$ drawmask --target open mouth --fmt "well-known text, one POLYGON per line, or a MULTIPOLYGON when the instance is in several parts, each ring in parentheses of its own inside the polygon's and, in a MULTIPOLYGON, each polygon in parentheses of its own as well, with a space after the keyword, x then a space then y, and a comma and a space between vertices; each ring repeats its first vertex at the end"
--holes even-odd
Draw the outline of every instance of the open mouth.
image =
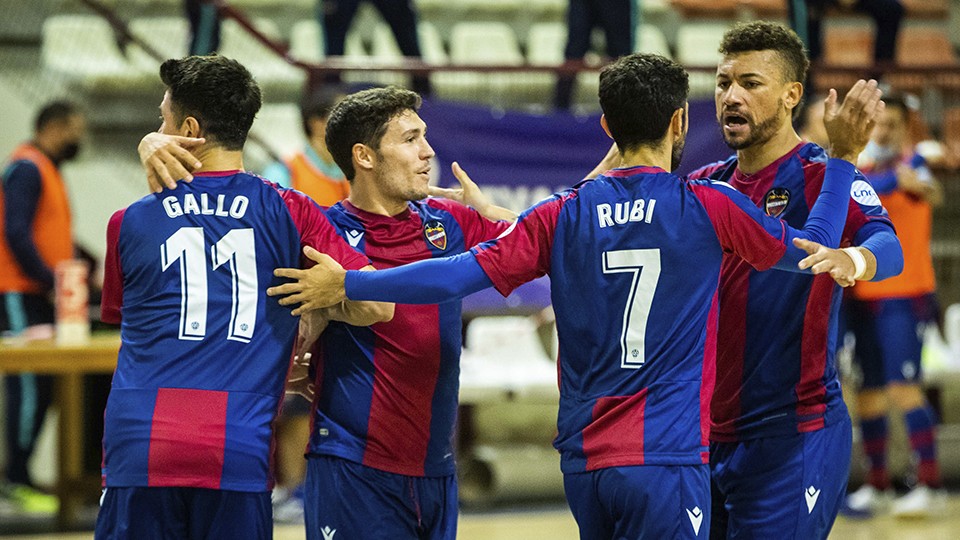
POLYGON ((723 124, 725 128, 730 129, 740 129, 748 124, 747 118, 736 113, 725 113, 723 117, 723 124))

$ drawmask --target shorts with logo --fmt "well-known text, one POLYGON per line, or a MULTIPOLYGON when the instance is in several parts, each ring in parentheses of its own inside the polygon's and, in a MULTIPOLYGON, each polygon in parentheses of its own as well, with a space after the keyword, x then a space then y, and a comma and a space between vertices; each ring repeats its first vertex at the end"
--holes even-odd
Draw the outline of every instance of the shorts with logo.
POLYGON ((433 477, 416 477, 386 472, 338 457, 309 454, 304 496, 306 535, 308 540, 388 540, 420 539, 425 540, 452 540, 456 538, 458 503, 456 475, 433 477))
POLYGON ((850 417, 844 413, 842 420, 817 431, 784 436, 753 439, 737 442, 711 444, 711 470, 714 490, 713 523, 710 538, 718 538, 800 540, 826 539, 845 495, 849 471, 852 442, 852 431, 850 417))
POLYGON ((938 310, 935 296, 931 294, 913 297, 863 301, 857 300, 847 301, 846 307, 849 330, 853 332, 856 339, 855 358, 863 373, 863 388, 874 389, 881 388, 892 382, 915 382, 921 379, 921 356, 925 329, 936 321, 938 310))
POLYGON ((271 492, 246 492, 184 487, 109 487, 104 491, 95 530, 95 540, 148 540, 187 539, 232 540, 240 538, 252 540, 269 540, 273 538, 271 492))
POLYGON ((578 524, 581 540, 620 538, 641 539, 706 539, 710 528, 710 496, 709 467, 705 465, 656 466, 652 465, 612 467, 580 473, 568 473, 564 475, 564 489, 569 506, 578 524))

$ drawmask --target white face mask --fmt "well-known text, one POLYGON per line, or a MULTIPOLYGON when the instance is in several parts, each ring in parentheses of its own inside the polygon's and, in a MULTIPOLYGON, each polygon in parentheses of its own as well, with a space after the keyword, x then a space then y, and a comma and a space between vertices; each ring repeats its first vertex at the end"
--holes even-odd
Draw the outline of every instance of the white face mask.
POLYGON ((864 156, 874 163, 879 164, 885 164, 899 157, 898 149, 880 145, 871 139, 867 144, 863 152, 864 156))

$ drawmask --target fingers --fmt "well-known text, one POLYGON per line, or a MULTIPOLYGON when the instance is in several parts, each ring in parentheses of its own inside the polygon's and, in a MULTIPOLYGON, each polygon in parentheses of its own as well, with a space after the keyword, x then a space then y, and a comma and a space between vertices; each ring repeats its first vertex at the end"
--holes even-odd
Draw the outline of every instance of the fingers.
POLYGON ((455 176, 460 183, 465 188, 474 184, 474 183, 467 173, 463 170, 457 162, 453 162, 451 167, 455 176))
POLYGON ((163 186, 169 189, 176 189, 176 181, 171 176, 169 172, 163 163, 162 159, 155 153, 147 160, 146 165, 150 171, 157 175, 163 186))
POLYGON ((827 96, 824 101, 825 112, 824 117, 827 118, 831 118, 836 115, 837 105, 837 91, 832 88, 829 91, 827 96))
POLYGON ((332 262, 334 260, 327 255, 318 251, 312 247, 308 245, 309 246, 304 246, 303 251, 304 255, 311 260, 318 263, 322 262, 326 262, 328 260, 332 262))
POLYGON ((205 138, 197 138, 181 136, 171 136, 170 140, 171 140, 177 143, 182 147, 194 147, 199 146, 205 143, 205 138))
POLYGON ((201 168, 202 164, 195 156, 183 147, 177 146, 173 146, 168 149, 171 155, 181 163, 185 167, 189 167, 193 169, 201 168))
POLYGON ((294 294, 302 291, 302 286, 299 282, 294 282, 268 288, 267 293, 268 296, 279 296, 289 294, 294 294))
POLYGON ((443 188, 435 186, 428 186, 428 196, 433 197, 439 197, 457 201, 459 202, 459 196, 462 190, 447 188, 443 188))
POLYGON ((307 271, 294 268, 278 268, 274 270, 274 276, 287 278, 294 279, 300 279, 305 276, 307 271))
POLYGON ((166 149, 159 149, 156 156, 158 156, 171 177, 177 179, 192 180, 193 176, 184 166, 178 158, 177 158, 166 149))
POLYGON ((794 238, 793 243, 795 247, 802 249, 810 255, 815 254, 822 246, 821 244, 808 240, 801 238, 794 238))

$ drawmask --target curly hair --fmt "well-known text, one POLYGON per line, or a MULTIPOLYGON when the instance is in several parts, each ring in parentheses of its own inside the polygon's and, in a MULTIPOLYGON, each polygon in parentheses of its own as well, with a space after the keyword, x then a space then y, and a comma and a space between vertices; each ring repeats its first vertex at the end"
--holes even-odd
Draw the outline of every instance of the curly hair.
POLYGON ((776 52, 781 60, 781 66, 785 81, 805 82, 809 66, 809 61, 803 43, 795 32, 781 24, 768 21, 755 21, 744 23, 739 23, 725 33, 719 48, 719 52, 724 55, 728 55, 746 52, 772 50, 776 52))
POLYGON ((626 151, 658 141, 665 135, 674 112, 685 104, 689 90, 689 76, 679 64, 656 54, 637 53, 625 56, 602 69, 599 81, 599 100, 611 134, 621 151, 626 151))
POLYGON ((191 116, 197 119, 204 136, 227 150, 235 151, 242 149, 256 115, 262 104, 261 90, 247 69, 235 60, 220 56, 191 56, 180 59, 168 59, 159 67, 160 76, 170 93, 172 111, 179 122, 191 116))
POLYGON ((392 86, 384 88, 374 88, 350 94, 334 106, 327 121, 325 140, 332 157, 348 180, 352 181, 356 173, 352 158, 352 149, 354 145, 360 143, 377 150, 391 120, 407 111, 418 111, 422 102, 420 96, 414 92, 392 86))

